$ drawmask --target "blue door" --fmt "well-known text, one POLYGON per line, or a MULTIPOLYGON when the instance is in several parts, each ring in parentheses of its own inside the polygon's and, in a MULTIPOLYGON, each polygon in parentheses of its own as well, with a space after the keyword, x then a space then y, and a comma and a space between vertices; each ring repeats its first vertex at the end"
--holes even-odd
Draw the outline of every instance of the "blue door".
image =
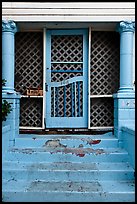
POLYGON ((45 118, 46 122, 46 128, 88 128, 88 66, 88 31, 84 29, 78 30, 47 30, 46 39, 46 114, 45 118))

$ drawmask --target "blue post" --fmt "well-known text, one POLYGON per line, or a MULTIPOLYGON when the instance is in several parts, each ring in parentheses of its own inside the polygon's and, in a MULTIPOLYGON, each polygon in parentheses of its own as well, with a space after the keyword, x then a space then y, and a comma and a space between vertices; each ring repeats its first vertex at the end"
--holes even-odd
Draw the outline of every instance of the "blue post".
POLYGON ((120 34, 120 84, 119 91, 120 93, 127 92, 133 92, 132 77, 133 58, 133 39, 134 27, 134 23, 126 22, 121 21, 119 25, 118 24, 117 30, 120 34))
POLYGON ((132 82, 132 78, 133 60, 133 35, 135 27, 135 24, 131 22, 125 22, 123 21, 118 24, 117 29, 117 30, 120 34, 120 86, 118 92, 113 95, 114 101, 114 132, 115 136, 119 138, 119 144, 122 148, 123 144, 123 141, 121 131, 122 126, 129 125, 134 125, 135 121, 135 95, 132 82))
POLYGON ((2 88, 4 93, 8 91, 12 93, 13 91, 14 93, 14 36, 17 30, 16 25, 13 21, 10 20, 8 21, 3 20, 2 23, 2 79, 5 79, 6 81, 6 85, 2 88))
POLYGON ((7 126, 9 128, 10 134, 7 134, 7 136, 3 135, 2 134, 3 145, 6 144, 6 146, 3 146, 4 150, 4 152, 8 150, 8 148, 15 145, 15 136, 16 138, 19 134, 19 126, 20 106, 20 94, 15 91, 14 88, 14 79, 15 71, 14 59, 15 55, 14 48, 15 50, 14 41, 14 36, 17 30, 16 25, 12 20, 7 21, 3 20, 2 23, 2 79, 5 79, 6 81, 5 87, 4 85, 2 88, 2 100, 6 100, 10 103, 11 103, 12 110, 10 114, 9 113, 7 117, 5 122, 4 120, 2 123, 2 127, 3 131, 7 126))

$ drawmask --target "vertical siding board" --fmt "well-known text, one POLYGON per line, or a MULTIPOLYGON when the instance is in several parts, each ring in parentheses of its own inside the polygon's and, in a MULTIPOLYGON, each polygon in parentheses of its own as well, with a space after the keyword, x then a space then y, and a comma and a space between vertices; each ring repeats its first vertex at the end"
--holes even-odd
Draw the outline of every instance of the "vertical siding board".
POLYGON ((89 39, 88 44, 89 42, 88 47, 89 45, 88 52, 88 127, 90 130, 90 68, 91 54, 91 27, 89 27, 89 39))
POLYGON ((45 71, 45 67, 46 57, 46 30, 44 27, 43 32, 43 105, 42 120, 42 127, 44 130, 45 126, 45 121, 44 120, 46 108, 45 103, 45 99, 46 95, 45 90, 45 82, 46 78, 45 73, 46 75, 45 71))

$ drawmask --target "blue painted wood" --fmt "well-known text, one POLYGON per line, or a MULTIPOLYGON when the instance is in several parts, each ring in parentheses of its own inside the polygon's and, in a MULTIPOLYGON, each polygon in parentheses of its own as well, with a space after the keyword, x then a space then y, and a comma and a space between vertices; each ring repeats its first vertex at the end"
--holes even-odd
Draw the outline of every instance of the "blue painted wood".
POLYGON ((72 118, 74 115, 74 104, 73 100, 74 102, 73 91, 73 82, 71 85, 71 96, 72 100, 70 101, 72 101, 71 105, 73 106, 71 106, 72 112, 72 118))
POLYGON ((64 117, 66 117, 66 86, 64 86, 64 117))
POLYGON ((74 105, 73 103, 74 107, 73 105, 74 111, 73 115, 74 114, 75 117, 76 115, 76 102, 75 104, 76 99, 75 88, 75 83, 77 82, 73 82, 73 97, 74 105))
POLYGON ((14 59, 14 34, 15 34, 17 30, 16 25, 13 21, 7 21, 3 20, 2 23, 2 78, 6 80, 6 84, 2 88, 4 92, 9 91, 14 93, 14 59))
POLYGON ((80 117, 80 82, 78 82, 78 117, 80 117))
POLYGON ((135 27, 134 23, 130 22, 127 22, 123 21, 119 23, 117 29, 120 33, 120 83, 119 92, 133 92, 132 78, 133 56, 133 35, 135 28, 135 27))
MULTIPOLYGON (((87 118, 88 112, 88 108, 87 110, 88 104, 88 96, 87 98, 88 90, 88 56, 88 30, 86 29, 80 29, 76 30, 47 30, 46 39, 46 83, 48 84, 49 90, 46 94, 46 117, 45 115, 46 121, 46 127, 49 128, 65 128, 65 127, 69 128, 74 127, 72 128, 80 127, 87 128, 88 126, 88 116, 87 118), (62 81, 63 82, 51 82, 51 72, 74 72, 76 71, 66 71, 60 70, 56 71, 51 70, 51 64, 54 63, 67 63, 71 64, 71 63, 71 62, 51 62, 51 35, 82 35, 83 37, 83 62, 73 62, 72 63, 77 64, 83 64, 83 66, 82 70, 76 72, 82 72, 83 69, 83 76, 74 77, 70 79, 62 81), (70 84, 78 82, 78 81, 82 81, 83 83, 83 114, 80 118, 79 109, 79 105, 78 108, 78 116, 76 108, 77 110, 76 98, 76 94, 73 85, 71 86, 72 90, 75 93, 71 93, 72 99, 72 116, 68 118, 65 114, 66 110, 65 105, 66 105, 65 101, 64 102, 64 117, 59 117, 59 114, 55 117, 51 117, 51 87, 61 87, 70 84)), ((66 96, 64 93, 64 99, 64 101, 66 96)), ((58 99, 56 98, 56 103, 58 99)), ((79 104, 79 100, 78 98, 78 102, 79 104)), ((55 94, 56 96, 57 97, 57 94, 55 94)))
POLYGON ((53 83, 49 86, 54 87, 60 87, 70 84, 74 82, 82 81, 83 80, 83 76, 76 76, 78 77, 69 78, 71 79, 64 80, 60 82, 51 82, 53 83))

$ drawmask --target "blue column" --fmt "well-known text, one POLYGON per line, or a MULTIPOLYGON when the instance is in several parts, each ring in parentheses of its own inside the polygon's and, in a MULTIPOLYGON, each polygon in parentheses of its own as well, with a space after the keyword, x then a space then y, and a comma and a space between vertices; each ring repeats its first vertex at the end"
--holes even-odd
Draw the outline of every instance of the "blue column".
POLYGON ((133 59, 133 36, 135 24, 131 22, 127 22, 121 21, 123 22, 120 22, 117 28, 117 30, 120 34, 120 85, 119 89, 117 93, 113 94, 114 102, 114 134, 119 140, 119 146, 123 147, 124 146, 124 142, 122 132, 122 127, 127 126, 125 127, 130 127, 134 128, 135 124, 135 93, 133 88, 132 79, 133 59))
MULTIPOLYGON (((2 79, 6 79, 6 84, 2 88, 2 100, 6 100, 10 103, 11 103, 12 110, 10 114, 8 114, 6 121, 2 121, 2 129, 9 129, 9 133, 5 135, 4 133, 2 136, 2 147, 4 151, 4 153, 9 150, 7 149, 15 145, 15 138, 18 137, 19 133, 19 127, 20 107, 20 94, 14 90, 14 69, 15 71, 14 58, 15 54, 14 49, 14 36, 17 30, 16 25, 12 20, 7 21, 3 20, 2 23, 2 79)), ((4 157, 4 159, 6 155, 5 153, 4 157)))
POLYGON ((3 20, 2 23, 2 79, 5 79, 6 81, 6 85, 2 87, 3 91, 3 92, 7 92, 7 91, 11 93, 13 92, 14 93, 14 59, 15 54, 14 53, 14 36, 17 30, 16 25, 13 21, 10 20, 8 21, 3 20))
POLYGON ((133 90, 132 78, 133 60, 133 36, 135 24, 131 22, 127 22, 121 21, 123 22, 120 22, 117 28, 117 30, 120 34, 120 82, 119 93, 128 92, 132 92, 133 90))

